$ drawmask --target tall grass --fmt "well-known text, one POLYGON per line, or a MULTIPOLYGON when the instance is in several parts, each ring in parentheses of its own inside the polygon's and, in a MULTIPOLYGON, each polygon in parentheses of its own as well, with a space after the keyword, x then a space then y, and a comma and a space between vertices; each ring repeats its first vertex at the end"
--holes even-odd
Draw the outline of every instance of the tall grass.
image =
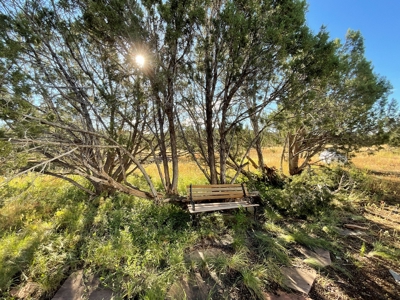
POLYGON ((113 288, 117 294, 131 298, 140 295, 144 295, 153 289, 165 295, 168 286, 177 276, 186 272, 186 266, 184 262, 184 250, 196 241, 197 233, 191 229, 189 215, 178 207, 171 205, 156 206, 153 202, 119 194, 106 198, 91 199, 67 183, 47 176, 35 177, 31 174, 25 177, 14 180, 0 191, 3 200, 0 212, 0 298, 9 298, 12 287, 32 281, 38 284, 39 290, 35 292, 36 297, 47 297, 53 294, 63 280, 73 271, 83 267, 87 273, 92 272, 103 275, 104 283, 113 288))
POLYGON ((39 283, 41 290, 39 294, 43 295, 50 294, 54 291, 65 276, 66 271, 74 267, 74 261, 78 260, 77 249, 85 226, 84 222, 88 214, 84 200, 86 196, 79 191, 62 181, 46 176, 29 175, 13 180, 0 190, 3 201, 0 212, 0 294, 7 295, 11 287, 20 282, 30 280, 39 283))

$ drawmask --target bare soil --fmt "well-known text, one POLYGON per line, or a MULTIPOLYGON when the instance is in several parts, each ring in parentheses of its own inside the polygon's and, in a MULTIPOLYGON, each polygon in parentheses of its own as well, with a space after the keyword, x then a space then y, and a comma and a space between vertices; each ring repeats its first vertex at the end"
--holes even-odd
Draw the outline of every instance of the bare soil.
POLYGON ((384 299, 400 299, 400 285, 396 282, 388 270, 391 269, 398 273, 400 272, 400 262, 393 259, 383 258, 373 254, 374 243, 388 242, 398 250, 399 238, 398 234, 400 225, 399 219, 399 215, 395 213, 388 214, 388 212, 397 210, 398 206, 388 206, 384 204, 378 207, 366 207, 362 214, 366 221, 358 223, 362 226, 368 225, 369 230, 365 231, 365 235, 342 237, 340 241, 343 251, 341 256, 335 256, 331 254, 333 265, 322 269, 309 294, 311 298, 316 300, 335 299, 369 299, 373 300, 384 299))

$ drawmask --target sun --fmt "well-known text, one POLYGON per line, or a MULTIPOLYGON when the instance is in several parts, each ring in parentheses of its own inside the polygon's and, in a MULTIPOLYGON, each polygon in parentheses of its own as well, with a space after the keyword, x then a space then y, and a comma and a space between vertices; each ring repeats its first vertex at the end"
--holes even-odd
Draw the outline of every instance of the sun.
POLYGON ((139 54, 140 55, 136 55, 135 60, 137 65, 141 68, 143 67, 145 63, 145 59, 144 56, 139 54))

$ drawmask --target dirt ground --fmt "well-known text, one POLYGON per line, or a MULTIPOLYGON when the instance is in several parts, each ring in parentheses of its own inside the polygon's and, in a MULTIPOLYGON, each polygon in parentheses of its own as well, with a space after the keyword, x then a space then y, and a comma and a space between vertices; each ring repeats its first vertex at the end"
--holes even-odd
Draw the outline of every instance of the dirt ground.
MULTIPOLYGON (((333 265, 323 269, 320 273, 309 294, 310 298, 317 300, 328 299, 369 299, 373 300, 380 299, 400 299, 400 284, 395 281, 389 271, 391 269, 398 273, 400 272, 400 262, 375 255, 372 251, 374 243, 389 242, 399 250, 399 244, 400 216, 399 205, 387 205, 382 203, 381 206, 365 206, 361 214, 365 219, 357 223, 361 226, 368 227, 368 230, 362 231, 362 235, 346 236, 341 239, 340 243, 344 250, 344 257, 331 255, 333 265)), ((352 223, 357 224, 353 219, 352 223)))

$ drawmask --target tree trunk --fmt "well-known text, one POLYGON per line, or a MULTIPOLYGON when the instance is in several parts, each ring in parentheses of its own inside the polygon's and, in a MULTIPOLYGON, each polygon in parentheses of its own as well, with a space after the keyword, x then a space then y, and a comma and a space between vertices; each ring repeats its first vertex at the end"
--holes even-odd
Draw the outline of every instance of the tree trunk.
POLYGON ((220 144, 219 142, 220 148, 220 183, 225 184, 226 182, 226 163, 228 152, 227 146, 226 127, 226 120, 227 116, 226 116, 228 108, 228 102, 224 96, 224 102, 222 108, 222 113, 219 133, 220 137, 220 144))
MULTIPOLYGON (((170 195, 174 195, 178 193, 177 189, 178 183, 178 174, 179 176, 178 161, 177 140, 175 124, 174 99, 174 75, 176 72, 176 56, 177 46, 175 43, 174 48, 174 54, 171 62, 170 63, 168 75, 168 86, 166 104, 165 111, 168 122, 168 127, 169 131, 171 152, 172 164, 172 182, 168 182, 166 193, 170 195)), ((166 165, 168 169, 168 157, 165 157, 164 165, 166 165)))
POLYGON ((210 107, 211 113, 209 113, 208 102, 207 104, 207 118, 206 122, 207 138, 208 160, 208 164, 209 164, 211 184, 217 184, 218 182, 217 178, 216 161, 215 157, 214 140, 214 130, 212 122, 212 107, 211 109, 210 107))
MULTIPOLYGON (((178 164, 177 138, 176 133, 174 121, 174 114, 173 107, 168 107, 166 111, 166 115, 168 120, 168 124, 170 139, 171 152, 172 164, 172 183, 168 175, 169 182, 168 183, 166 193, 170 195, 174 195, 178 193, 177 189, 178 183, 178 177, 179 173, 178 164)), ((165 154, 164 161, 164 169, 166 165, 168 169, 168 158, 165 154)), ((167 105, 172 106, 172 103, 167 105)))
POLYGON ((110 180, 108 181, 103 181, 103 180, 100 182, 96 180, 93 180, 89 179, 95 190, 95 195, 99 195, 103 194, 110 195, 118 191, 134 196, 142 198, 150 199, 154 199, 154 196, 153 196, 149 193, 131 188, 121 184, 115 181, 110 180))
POLYGON ((212 77, 213 73, 212 71, 210 53, 206 52, 205 62, 206 66, 206 72, 205 76, 206 80, 206 92, 205 90, 206 98, 206 128, 207 142, 208 162, 210 173, 211 184, 217 184, 218 182, 217 175, 215 154, 214 143, 214 137, 213 114, 213 96, 212 77))
POLYGON ((263 156, 262 149, 262 142, 260 137, 259 136, 255 142, 255 147, 257 154, 258 160, 258 164, 259 168, 262 172, 264 174, 265 172, 263 156))
MULTIPOLYGON (((160 154, 163 163, 164 177, 165 186, 164 187, 167 192, 168 188, 171 184, 170 176, 169 171, 168 164, 167 151, 166 142, 166 138, 164 130, 164 117, 161 106, 162 106, 161 100, 158 97, 157 110, 160 133, 159 131, 159 140, 160 154)), ((154 158, 157 159, 157 157, 154 158)))
MULTIPOLYGON (((305 146, 304 141, 306 134, 306 130, 303 126, 297 129, 295 134, 289 133, 288 136, 288 149, 289 171, 290 175, 296 175, 301 173, 307 165, 308 161, 304 163, 299 167, 299 161, 300 155, 306 151, 306 144, 305 146)), ((306 160, 311 158, 307 156, 306 160)))
POLYGON ((96 182, 92 180, 90 180, 91 183, 95 190, 95 194, 98 195, 106 194, 107 195, 113 194, 116 191, 110 187, 102 183, 96 182))
MULTIPOLYGON (((261 112, 258 113, 250 114, 249 113, 249 117, 251 125, 252 126, 254 135, 255 135, 254 146, 257 153, 258 163, 258 167, 260 171, 261 171, 263 175, 265 173, 265 169, 263 168, 264 164, 264 162, 262 150, 262 138, 260 135, 259 121, 261 112)), ((250 96, 246 97, 246 104, 247 106, 249 111, 257 105, 257 101, 256 96, 250 96)))
POLYGON ((298 149, 299 151, 297 136, 290 133, 288 135, 288 154, 289 170, 289 174, 291 175, 295 175, 300 174, 302 170, 299 169, 299 158, 298 149))
POLYGON ((225 184, 226 182, 226 165, 227 155, 226 138, 224 134, 221 129, 220 136, 222 133, 222 137, 220 139, 220 182, 221 184, 225 184))

